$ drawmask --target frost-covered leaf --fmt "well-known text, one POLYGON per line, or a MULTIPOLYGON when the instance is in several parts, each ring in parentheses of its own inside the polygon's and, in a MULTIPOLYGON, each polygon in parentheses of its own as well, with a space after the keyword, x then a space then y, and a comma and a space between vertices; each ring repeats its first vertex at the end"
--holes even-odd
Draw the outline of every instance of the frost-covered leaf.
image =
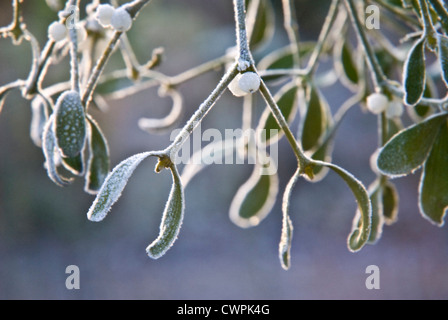
POLYGON ((167 250, 171 247, 177 238, 180 229, 183 221, 184 209, 184 190, 176 167, 173 165, 170 169, 172 174, 173 180, 172 188, 164 211, 160 228, 160 232, 158 238, 149 245, 146 250, 149 256, 154 259, 158 259, 165 254, 167 250))
POLYGON ((56 160, 58 155, 57 152, 56 139, 54 135, 53 124, 54 126, 54 115, 51 115, 44 128, 42 142, 42 150, 44 154, 45 160, 45 166, 47 170, 48 175, 52 181, 56 184, 60 186, 65 186, 72 181, 63 177, 58 173, 57 168, 56 160))
POLYGON ((340 77, 343 84, 350 88, 355 88, 359 81, 359 72, 356 64, 355 51, 352 47, 348 41, 348 37, 340 37, 336 43, 335 48, 335 69, 340 77))
POLYGON ((351 174, 345 170, 333 164, 315 161, 318 163, 329 168, 339 175, 344 180, 351 190, 357 202, 360 216, 356 215, 353 221, 352 230, 348 238, 348 246, 349 250, 355 252, 360 250, 366 243, 370 237, 371 227, 371 221, 372 209, 369 195, 362 183, 351 174))
POLYGON ((246 6, 247 10, 247 21, 246 23, 248 31, 248 36, 250 48, 254 50, 259 48, 270 41, 274 33, 275 22, 275 18, 274 9, 270 0, 250 0, 248 5, 246 6))
POLYGON ((405 62, 404 69, 403 79, 404 83, 403 87, 405 92, 404 101, 408 106, 415 106, 420 101, 423 96, 425 88, 426 77, 425 54, 425 46, 426 42, 425 38, 421 38, 423 39, 418 40, 410 50, 407 58, 405 62))
POLYGON ((265 171, 266 167, 274 165, 273 160, 269 158, 267 163, 263 160, 264 165, 257 162, 250 177, 238 190, 231 203, 229 214, 231 221, 242 228, 247 228, 257 226, 269 213, 275 203, 278 192, 278 177, 277 172, 269 174, 265 171))
POLYGON ((279 256, 281 264, 283 269, 288 270, 290 267, 290 254, 292 242, 293 232, 293 227, 292 222, 289 215, 290 207, 290 202, 292 191, 297 182, 297 181, 300 176, 300 169, 297 169, 293 176, 289 181, 285 189, 284 196, 283 194, 282 211, 283 215, 282 224, 281 239, 279 245, 279 256))
POLYGON ((84 108, 82 105, 79 93, 75 91, 65 91, 58 99, 56 103, 54 112, 55 116, 55 133, 57 144, 63 157, 74 158, 81 152, 84 146, 86 135, 86 124, 84 108))
POLYGON ((448 86, 448 37, 444 35, 439 34, 438 37, 438 53, 441 66, 442 74, 442 79, 444 80, 446 85, 448 86))
POLYGON ((156 155, 152 152, 146 152, 144 153, 136 154, 123 161, 119 164, 109 173, 104 182, 87 214, 89 220, 97 222, 104 219, 114 203, 120 198, 121 194, 133 172, 142 161, 148 157, 156 155))
POLYGON ((169 114, 165 117, 161 119, 143 118, 139 119, 138 124, 141 129, 150 133, 157 133, 159 134, 164 133, 172 129, 179 121, 181 117, 183 108, 183 99, 180 93, 174 90, 170 90, 167 94, 171 97, 173 101, 173 105, 171 110, 169 114))
POLYGON ((370 198, 372 210, 371 227, 371 231, 368 242, 370 244, 374 244, 381 238, 384 222, 384 218, 383 195, 383 189, 381 185, 379 180, 376 180, 370 187, 369 185, 368 191, 370 198))
POLYGON ((100 189, 106 178, 109 172, 110 167, 109 150, 106 138, 104 136, 98 124, 91 117, 87 117, 90 128, 90 133, 88 137, 89 149, 89 156, 85 187, 85 191, 92 194, 96 194, 100 189))
POLYGON ((233 139, 221 141, 222 140, 215 141, 209 144, 203 148, 197 151, 191 156, 189 161, 183 168, 181 176, 182 182, 185 188, 193 178, 204 169, 209 165, 214 164, 223 164, 222 159, 232 155, 235 151, 236 145, 233 139))
POLYGON ((307 88, 306 98, 307 102, 307 107, 306 112, 301 124, 300 136, 303 149, 307 151, 317 147, 320 140, 323 136, 328 128, 331 124, 331 116, 329 107, 327 102, 314 85, 312 85, 307 88))
POLYGON ((399 197, 395 185, 388 181, 383 188, 382 202, 383 204, 383 214, 386 225, 390 225, 396 222, 398 213, 399 205, 399 197))
POLYGON ((85 171, 85 169, 84 152, 80 152, 77 156, 71 158, 61 157, 62 163, 65 169, 66 169, 75 175, 80 176, 84 175, 85 171))
MULTIPOLYGON (((429 106, 420 103, 415 106, 406 108, 410 117, 411 117, 414 122, 420 122, 435 113, 435 109, 429 106)), ((424 98, 436 98, 438 95, 436 86, 434 82, 431 77, 427 77, 424 94, 423 95, 424 98)))
POLYGON ((406 175, 416 170, 421 166, 428 156, 434 141, 442 125, 446 120, 447 114, 439 114, 429 118, 402 131, 395 135, 380 151, 377 162, 379 170, 384 174, 393 177, 406 175))
POLYGON ((31 103, 31 114, 30 135, 31 139, 36 146, 41 147, 42 145, 42 137, 45 125, 47 122, 49 116, 47 111, 48 107, 44 99, 40 96, 36 96, 31 103))
MULTIPOLYGON (((298 87, 293 83, 288 83, 280 89, 278 93, 275 94, 274 99, 286 120, 290 123, 294 120, 298 109, 298 87)), ((269 107, 267 106, 260 119, 257 131, 261 134, 259 138, 262 143, 270 144, 277 142, 284 134, 278 124, 269 107)))
POLYGON ((429 156, 424 165, 423 173, 420 181, 419 204, 420 210, 424 217, 436 225, 441 226, 444 224, 444 219, 448 205, 448 129, 446 119, 446 117, 431 150, 429 156))

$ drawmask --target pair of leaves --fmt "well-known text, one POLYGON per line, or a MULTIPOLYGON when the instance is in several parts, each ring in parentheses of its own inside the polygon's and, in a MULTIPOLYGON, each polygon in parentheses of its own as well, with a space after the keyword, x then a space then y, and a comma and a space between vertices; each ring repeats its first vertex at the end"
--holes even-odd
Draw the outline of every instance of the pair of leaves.
MULTIPOLYGON (((164 255, 176 240, 182 224, 184 212, 184 191, 180 176, 175 166, 171 164, 170 170, 173 178, 173 182, 168 200, 163 213, 159 236, 148 246, 146 250, 148 255, 152 258, 157 259, 164 255)), ((114 168, 109 174, 100 190, 87 215, 89 220, 97 222, 103 220, 106 216, 115 202, 119 199, 123 191, 134 171, 142 161, 151 156, 158 156, 153 152, 147 152, 134 155, 123 161, 114 168)))
MULTIPOLYGON (((356 252, 362 249, 369 239, 371 233, 372 215, 372 207, 369 195, 363 184, 350 173, 336 165, 329 163, 320 161, 316 161, 312 164, 325 167, 333 171, 345 182, 352 192, 358 204, 358 211, 354 218, 352 226, 352 230, 348 237, 347 243, 350 251, 356 252)), ((286 270, 290 268, 290 255, 293 232, 293 226, 290 217, 290 201, 293 189, 301 175, 301 170, 299 167, 288 183, 284 193, 282 207, 283 217, 281 238, 279 246, 279 256, 282 267, 286 270)))
POLYGON ((413 172, 423 166, 423 171, 420 182, 419 195, 419 204, 422 215, 436 225, 442 226, 446 208, 448 207, 448 185, 446 181, 448 174, 448 145, 447 114, 437 114, 396 134, 380 151, 377 162, 379 170, 384 174, 393 177, 403 176, 413 172))

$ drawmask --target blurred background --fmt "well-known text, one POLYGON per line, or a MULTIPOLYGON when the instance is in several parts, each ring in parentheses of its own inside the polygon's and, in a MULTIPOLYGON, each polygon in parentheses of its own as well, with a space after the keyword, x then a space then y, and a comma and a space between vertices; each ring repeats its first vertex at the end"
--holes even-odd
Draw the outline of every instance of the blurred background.
MULTIPOLYGON (((59 188, 50 181, 43 166, 44 158, 41 150, 33 145, 29 136, 30 104, 15 91, 9 95, 0 117, 0 299, 370 299, 446 299, 448 295, 448 234, 445 228, 435 227, 421 217, 417 205, 419 173, 395 181, 400 195, 400 210, 397 224, 385 228, 379 242, 355 254, 348 251, 346 243, 356 207, 351 191, 331 172, 321 183, 314 184, 301 180, 295 188, 291 205, 291 216, 294 226, 291 269, 284 272, 277 258, 281 227, 281 205, 279 200, 270 214, 257 228, 240 229, 229 221, 228 212, 234 194, 251 174, 251 167, 243 165, 212 165, 187 186, 185 219, 178 240, 162 259, 150 260, 144 250, 158 235, 161 216, 170 188, 171 178, 168 172, 154 174, 155 160, 146 160, 136 171, 121 197, 103 223, 92 223, 85 217, 94 197, 83 192, 84 183, 81 178, 67 188, 59 188), (69 291, 65 286, 68 265, 78 265, 81 276, 81 289, 69 291), (380 290, 367 290, 365 284, 369 264, 380 267, 380 290)), ((213 0, 154 0, 140 15, 129 36, 141 63, 150 58, 153 48, 165 47, 165 60, 159 71, 172 75, 219 56, 235 43, 234 23, 231 1, 213 0)), ((92 111, 109 141, 112 167, 134 153, 165 148, 169 143, 169 135, 150 135, 138 129, 137 122, 140 117, 163 117, 170 106, 170 99, 161 99, 154 88, 123 100, 109 101, 110 110, 106 113, 92 111)), ((341 127, 336 141, 333 162, 344 167, 368 186, 375 178, 369 167, 369 159, 377 145, 376 117, 354 107, 341 127)), ((9 39, 0 39, 0 86, 28 75, 31 59, 29 44, 25 42, 16 48, 9 39)), ((241 101, 227 91, 202 124, 202 128, 232 129, 241 127, 241 101)), ((316 39, 330 1, 297 1, 301 36, 305 39, 316 39)), ((222 73, 212 72, 180 86, 186 108, 183 124, 214 87, 222 73)), ((42 45, 46 42, 46 27, 58 17, 42 1, 24 1, 25 21, 42 45)), ((280 143, 280 187, 282 191, 295 169, 295 158, 283 139, 280 143)), ((334 112, 350 93, 338 84, 323 90, 334 112)), ((267 51, 286 43, 280 12, 281 1, 274 0, 277 16, 277 31, 267 51)), ((57 67, 49 70, 55 79, 68 80, 68 62, 64 61, 57 67)), ((10 0, 0 3, 0 25, 9 24, 11 17, 10 0)), ((120 57, 111 59, 111 66, 124 67, 120 57)), ((264 109, 261 103, 256 115, 264 109)))

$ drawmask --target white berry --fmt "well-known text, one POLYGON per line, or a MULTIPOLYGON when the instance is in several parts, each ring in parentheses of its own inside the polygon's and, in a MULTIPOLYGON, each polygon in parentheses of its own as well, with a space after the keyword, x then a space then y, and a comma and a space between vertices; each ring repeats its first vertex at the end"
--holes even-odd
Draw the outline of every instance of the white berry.
POLYGON ((239 84, 239 79, 241 75, 239 73, 232 81, 229 85, 228 87, 234 96, 239 97, 245 96, 247 93, 240 89, 239 84))
POLYGON ((401 117, 404 111, 403 103, 400 101, 394 100, 390 102, 386 110, 386 116, 389 120, 390 119, 401 117))
POLYGON ((373 93, 367 97, 367 109, 372 113, 377 115, 380 114, 386 110, 389 104, 389 100, 388 99, 384 94, 378 93, 373 93))
POLYGON ((251 93, 256 92, 259 88, 261 82, 260 78, 257 73, 251 72, 242 73, 238 81, 239 87, 241 90, 247 93, 251 93))
POLYGON ((95 16, 98 21, 103 27, 107 27, 111 25, 111 19, 114 13, 115 13, 115 9, 112 5, 108 4, 102 4, 97 7, 96 12, 96 16, 95 16))
POLYGON ((125 32, 129 30, 131 28, 132 24, 132 18, 128 11, 123 8, 119 8, 114 11, 114 12, 111 18, 110 24, 115 30, 121 32, 125 32))
POLYGON ((55 21, 48 27, 48 34, 51 39, 57 42, 65 39, 67 35, 67 29, 65 25, 59 22, 55 21))

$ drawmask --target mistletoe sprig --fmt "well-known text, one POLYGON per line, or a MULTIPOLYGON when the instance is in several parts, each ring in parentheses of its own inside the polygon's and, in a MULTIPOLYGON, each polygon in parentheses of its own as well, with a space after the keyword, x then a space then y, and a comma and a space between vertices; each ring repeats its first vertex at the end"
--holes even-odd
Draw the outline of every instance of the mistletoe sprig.
POLYGON ((13 0, 14 16, 11 24, 0 31, 3 36, 12 39, 15 45, 24 40, 30 43, 33 58, 28 78, 14 81, 0 88, 0 111, 9 91, 19 89, 25 99, 31 101, 32 122, 30 135, 34 143, 42 149, 48 175, 57 185, 67 186, 77 177, 85 177, 85 191, 97 196, 87 214, 90 221, 102 221, 119 198, 136 168, 147 158, 157 158, 156 172, 169 171, 173 182, 162 217, 159 235, 147 248, 147 254, 154 260, 164 255, 178 238, 185 211, 184 190, 191 180, 211 162, 210 158, 235 152, 244 160, 254 156, 254 150, 261 145, 264 152, 257 151, 251 176, 236 192, 229 211, 230 220, 242 228, 254 227, 263 221, 272 210, 280 192, 275 160, 269 153, 282 138, 287 139, 298 166, 283 191, 282 202, 283 217, 279 247, 279 259, 284 270, 289 268, 294 226, 290 200, 299 178, 318 183, 330 172, 337 174, 353 193, 357 207, 347 242, 350 251, 357 252, 367 244, 374 244, 380 239, 384 224, 390 225, 397 220, 399 200, 392 178, 408 174, 423 166, 419 202, 422 215, 438 226, 442 226, 448 201, 448 156, 447 97, 439 97, 434 83, 441 81, 448 86, 448 12, 443 0, 332 0, 317 41, 303 41, 300 36, 300 25, 295 14, 298 4, 291 0, 282 0, 282 11, 288 44, 260 57, 261 49, 266 49, 274 33, 275 17, 271 0, 234 0, 236 45, 221 56, 174 76, 168 76, 156 70, 163 61, 163 48, 155 48, 145 64, 140 63, 127 36, 138 14, 151 1, 135 0, 119 6, 116 1, 101 4, 98 0, 90 1, 85 8, 85 18, 79 21, 80 1, 68 0, 65 7, 48 29, 48 39, 42 51, 38 42, 23 22, 21 0, 13 0), (163 119, 141 118, 138 126, 151 134, 165 132, 178 126, 183 110, 183 98, 178 86, 203 74, 222 68, 226 69, 220 81, 183 127, 172 143, 164 150, 143 152, 127 158, 110 170, 108 141, 89 111, 90 106, 102 107, 108 99, 121 99, 150 88, 158 87, 160 97, 170 97, 174 103, 171 112, 163 119), (335 137, 347 113, 357 104, 378 118, 378 147, 370 162, 377 178, 367 188, 349 172, 332 162, 335 137), (240 138, 238 145, 212 142, 193 156, 180 173, 177 166, 178 155, 185 142, 227 90, 242 101, 242 130, 253 129, 267 134, 247 140, 240 138), (402 39, 396 45, 379 30, 369 30, 362 21, 367 4, 382 9, 381 20, 402 39), (321 88, 333 85, 337 80, 353 94, 333 113, 321 88), (42 88, 49 66, 58 64, 68 54, 71 68, 70 79, 42 88), (116 51, 121 55, 126 67, 104 75, 106 64, 116 51), (265 104, 265 109, 256 126, 252 127, 256 95, 261 95, 265 104), (333 60, 333 67, 322 71, 321 61, 329 57, 333 60), (429 66, 426 59, 427 54, 436 55, 435 64, 429 66), (299 117, 298 134, 294 136, 291 125, 299 117), (404 126, 406 115, 413 122, 408 127, 404 126), (356 41, 350 41, 349 32, 356 33, 356 41), (103 52, 95 62, 94 52, 103 52))

